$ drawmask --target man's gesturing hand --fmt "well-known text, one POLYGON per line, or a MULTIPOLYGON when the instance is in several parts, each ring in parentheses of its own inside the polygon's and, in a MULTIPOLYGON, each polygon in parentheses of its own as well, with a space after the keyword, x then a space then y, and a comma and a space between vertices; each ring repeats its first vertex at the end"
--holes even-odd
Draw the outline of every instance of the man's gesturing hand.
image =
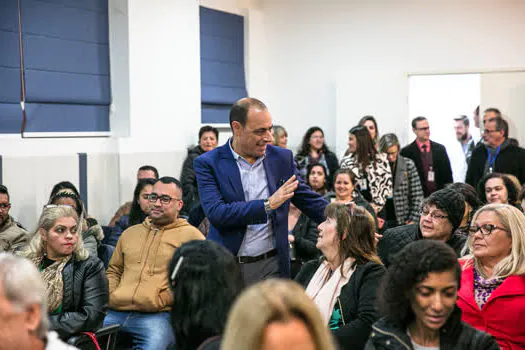
POLYGON ((294 196, 294 192, 298 186, 298 181, 294 175, 288 179, 273 195, 269 197, 270 209, 274 210, 278 208, 286 201, 294 196))

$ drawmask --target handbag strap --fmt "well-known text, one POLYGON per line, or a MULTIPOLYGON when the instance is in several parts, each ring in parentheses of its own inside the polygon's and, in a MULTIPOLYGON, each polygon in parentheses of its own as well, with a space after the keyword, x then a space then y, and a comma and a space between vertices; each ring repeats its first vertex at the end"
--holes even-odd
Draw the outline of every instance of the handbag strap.
POLYGON ((86 335, 91 339, 95 346, 97 350, 101 350, 100 346, 96 337, 95 333, 91 332, 81 332, 81 334, 85 334, 86 335))

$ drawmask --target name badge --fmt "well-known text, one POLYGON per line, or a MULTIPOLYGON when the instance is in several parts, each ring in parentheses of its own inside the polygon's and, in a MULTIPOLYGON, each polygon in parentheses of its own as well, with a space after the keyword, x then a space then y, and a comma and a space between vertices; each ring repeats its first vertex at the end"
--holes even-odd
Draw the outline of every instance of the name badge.
POLYGON ((359 186, 361 190, 367 190, 367 186, 366 179, 360 179, 359 182, 359 186))
POLYGON ((435 174, 433 170, 429 170, 428 173, 428 182, 434 182, 435 180, 435 174))

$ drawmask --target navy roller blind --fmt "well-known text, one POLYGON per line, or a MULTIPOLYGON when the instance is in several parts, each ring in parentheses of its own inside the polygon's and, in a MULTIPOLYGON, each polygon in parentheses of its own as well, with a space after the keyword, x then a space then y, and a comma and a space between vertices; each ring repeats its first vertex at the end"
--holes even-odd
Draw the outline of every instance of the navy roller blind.
POLYGON ((17 0, 2 0, 0 11, 0 133, 19 133, 22 121, 22 112, 20 103, 21 95, 20 56, 19 41, 18 18, 18 9, 17 0))
POLYGON ((201 64, 201 81, 202 123, 229 123, 229 111, 233 103, 240 98, 247 96, 245 80, 244 55, 244 18, 241 16, 211 9, 200 6, 200 42, 201 64))
POLYGON ((26 109, 27 119, 26 132, 72 133, 77 132, 109 132, 109 106, 111 102, 109 63, 108 0, 20 0, 21 6, 23 55, 26 92, 26 109))

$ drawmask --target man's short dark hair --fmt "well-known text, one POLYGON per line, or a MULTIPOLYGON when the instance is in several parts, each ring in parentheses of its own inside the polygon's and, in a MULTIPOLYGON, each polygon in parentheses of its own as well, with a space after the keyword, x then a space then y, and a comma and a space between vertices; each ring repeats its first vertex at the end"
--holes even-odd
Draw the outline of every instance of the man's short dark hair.
POLYGON ((416 129, 416 126, 417 122, 423 121, 427 120, 427 118, 423 116, 417 116, 419 117, 414 118, 411 123, 413 129, 416 129))
POLYGON ((3 185, 0 185, 0 194, 5 194, 7 197, 9 202, 10 198, 9 193, 7 187, 3 185))
POLYGON ((158 171, 154 166, 148 165, 143 165, 145 166, 141 166, 138 170, 138 172, 143 171, 152 171, 154 173, 155 179, 159 179, 159 175, 158 171))
POLYGON ((230 125, 232 128, 232 122, 237 121, 244 127, 246 124, 248 113, 251 108, 254 108, 266 111, 267 109, 266 105, 261 101, 255 98, 251 98, 247 97, 248 98, 243 98, 237 101, 232 107, 230 114, 230 125))
POLYGON ((156 181, 165 184, 175 184, 175 185, 182 193, 182 185, 180 181, 173 177, 167 176, 163 176, 156 181))
POLYGON ((502 116, 500 110, 496 108, 490 107, 492 108, 487 108, 484 112, 484 114, 487 113, 491 112, 496 114, 496 118, 502 118, 502 116))
POLYGON ((469 127, 470 123, 469 118, 465 115, 461 115, 455 118, 454 117, 454 121, 462 121, 465 127, 469 127))
POLYGON ((498 117, 494 119, 495 123, 496 130, 500 131, 501 130, 503 131, 503 135, 506 139, 508 136, 509 130, 509 126, 507 121, 500 117, 498 117))
POLYGON ((219 136, 219 132, 218 129, 209 125, 204 125, 206 126, 202 126, 199 131, 199 141, 204 133, 207 132, 213 132, 218 140, 219 136))

